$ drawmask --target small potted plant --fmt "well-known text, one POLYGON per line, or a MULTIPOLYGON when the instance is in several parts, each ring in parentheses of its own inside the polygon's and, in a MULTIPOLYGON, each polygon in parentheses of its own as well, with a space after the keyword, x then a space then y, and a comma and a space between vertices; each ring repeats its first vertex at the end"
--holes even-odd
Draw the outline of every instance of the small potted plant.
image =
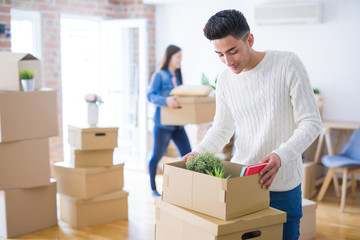
POLYGON ((24 91, 34 91, 35 89, 34 73, 28 69, 24 69, 19 71, 19 77, 21 84, 23 92, 24 91))
MULTIPOLYGON (((202 173, 221 178, 225 178, 225 167, 220 158, 215 155, 215 153, 208 152, 204 152, 196 155, 192 157, 186 162, 186 166, 188 170, 190 170, 202 173)), ((226 177, 227 179, 231 177, 230 175, 226 177)))

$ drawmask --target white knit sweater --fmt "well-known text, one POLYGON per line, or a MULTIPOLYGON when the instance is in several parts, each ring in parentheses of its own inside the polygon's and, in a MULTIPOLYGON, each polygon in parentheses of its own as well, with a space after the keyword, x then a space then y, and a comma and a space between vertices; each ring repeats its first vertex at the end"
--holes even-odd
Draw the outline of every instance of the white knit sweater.
POLYGON ((316 138, 319 134, 321 127, 321 119, 306 69, 296 55, 289 52, 267 51, 262 61, 252 70, 238 74, 234 73, 228 68, 219 74, 216 93, 216 112, 213 125, 209 130, 201 143, 193 150, 197 152, 209 151, 214 152, 219 152, 229 140, 234 132, 234 125, 236 125, 237 137, 235 144, 236 150, 231 161, 247 165, 256 164, 269 153, 274 152, 278 154, 281 160, 281 166, 270 188, 271 191, 286 191, 292 189, 301 183, 303 177, 302 154, 316 138))

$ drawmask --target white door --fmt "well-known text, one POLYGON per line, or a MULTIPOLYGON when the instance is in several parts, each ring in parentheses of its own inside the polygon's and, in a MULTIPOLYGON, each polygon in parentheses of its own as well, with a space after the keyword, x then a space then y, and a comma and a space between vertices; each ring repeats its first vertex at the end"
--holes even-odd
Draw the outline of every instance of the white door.
POLYGON ((82 19, 71 17, 61 17, 62 82, 63 102, 63 120, 65 159, 69 158, 70 150, 67 141, 67 128, 68 124, 86 125, 86 104, 83 98, 86 93, 98 93, 103 99, 104 103, 100 107, 99 124, 119 127, 118 147, 114 153, 114 162, 126 162, 128 167, 138 166, 143 167, 146 159, 147 146, 146 139, 146 108, 144 108, 146 101, 147 65, 146 38, 146 22, 142 20, 119 20, 105 21, 90 19, 82 19))

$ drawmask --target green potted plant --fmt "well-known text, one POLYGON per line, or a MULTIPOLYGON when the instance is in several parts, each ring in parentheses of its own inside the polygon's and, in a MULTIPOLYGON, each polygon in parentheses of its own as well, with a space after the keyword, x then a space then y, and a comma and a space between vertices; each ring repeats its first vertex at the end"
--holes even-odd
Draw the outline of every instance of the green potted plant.
POLYGON ((34 73, 28 69, 24 69, 19 71, 19 77, 23 91, 34 91, 35 87, 34 78, 34 73))
MULTIPOLYGON (((217 177, 224 178, 225 178, 225 174, 225 167, 220 158, 215 155, 215 153, 208 152, 204 152, 196 155, 190 158, 186 163, 186 169, 206 174, 217 177)), ((226 177, 226 179, 230 178, 230 175, 226 177)))

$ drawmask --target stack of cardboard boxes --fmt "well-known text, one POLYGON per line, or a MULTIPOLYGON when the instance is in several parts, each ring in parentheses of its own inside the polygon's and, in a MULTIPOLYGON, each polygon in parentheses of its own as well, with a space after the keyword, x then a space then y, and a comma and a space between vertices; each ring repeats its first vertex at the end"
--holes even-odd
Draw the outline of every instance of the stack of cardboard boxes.
POLYGON ((29 54, 0 52, 0 70, 2 74, 0 84, 0 98, 0 236, 7 238, 17 236, 41 229, 57 225, 56 198, 56 183, 50 180, 50 170, 49 137, 58 136, 57 105, 57 93, 49 90, 26 92, 20 90, 19 69, 29 68, 36 73, 37 87, 41 81, 41 66, 38 60, 29 54))
POLYGON ((226 169, 226 175, 231 174, 232 178, 226 179, 220 178, 192 171, 186 169, 185 161, 167 164, 165 165, 163 181, 163 192, 161 198, 156 199, 156 217, 155 240, 165 240, 169 239, 178 240, 227 239, 225 240, 249 239, 253 238, 260 239, 282 239, 282 234, 283 224, 286 220, 286 213, 269 207, 269 191, 262 188, 259 182, 260 178, 259 174, 239 178, 243 165, 228 162, 224 162, 226 169))
POLYGON ((66 222, 71 226, 75 228, 79 228, 119 220, 127 219, 128 215, 127 199, 128 193, 122 190, 124 183, 123 168, 124 164, 113 165, 113 152, 115 147, 117 147, 117 140, 118 128, 112 127, 94 127, 84 128, 73 126, 69 126, 69 142, 71 146, 71 159, 70 163, 61 162, 54 165, 55 173, 58 185, 58 192, 60 196, 60 219, 66 222))

